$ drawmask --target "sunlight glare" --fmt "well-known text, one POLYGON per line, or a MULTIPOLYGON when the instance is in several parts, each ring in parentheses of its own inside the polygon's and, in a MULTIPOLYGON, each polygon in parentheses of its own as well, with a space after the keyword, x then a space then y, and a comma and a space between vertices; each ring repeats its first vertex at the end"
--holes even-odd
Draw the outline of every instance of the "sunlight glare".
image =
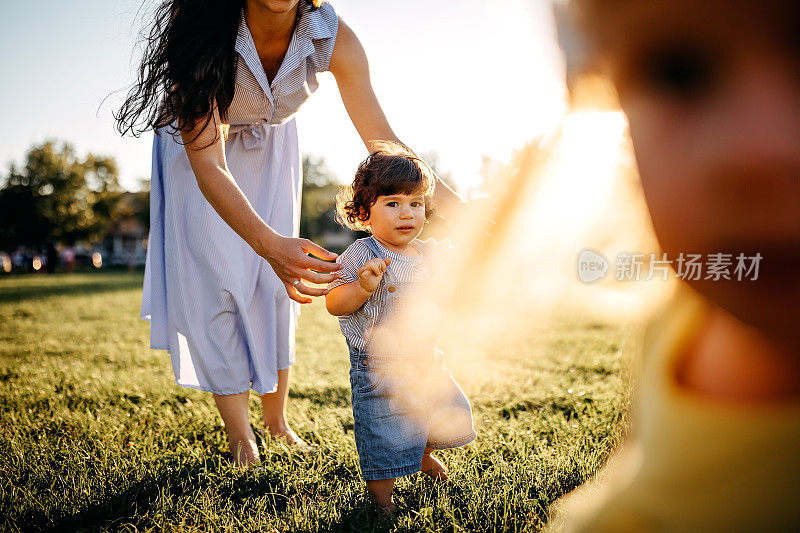
POLYGON ((566 115, 562 125, 560 143, 555 148, 549 168, 543 174, 532 205, 525 211, 529 219, 524 223, 532 228, 547 227, 552 230, 542 237, 549 241, 572 240, 590 230, 590 226, 603 218, 602 211, 608 208, 614 188, 614 177, 624 156, 623 146, 626 123, 623 115, 619 112, 597 111, 580 111, 566 115))
POLYGON ((445 264, 440 265, 419 301, 429 306, 448 301, 438 312, 415 306, 408 316, 440 316, 446 320, 427 320, 432 332, 418 331, 419 339, 441 334, 444 353, 457 353, 461 375, 472 372, 479 381, 498 349, 515 342, 526 342, 535 356, 538 349, 530 337, 561 322, 598 321, 602 323, 641 324, 662 303, 675 284, 658 281, 617 282, 613 269, 594 283, 583 283, 577 275, 577 258, 583 249, 595 250, 611 261, 621 251, 655 252, 657 247, 636 171, 625 116, 615 111, 576 110, 566 115, 557 130, 547 138, 524 147, 507 167, 498 171, 490 183, 489 194, 495 208, 493 212, 485 206, 467 207, 451 224, 458 242, 445 264))

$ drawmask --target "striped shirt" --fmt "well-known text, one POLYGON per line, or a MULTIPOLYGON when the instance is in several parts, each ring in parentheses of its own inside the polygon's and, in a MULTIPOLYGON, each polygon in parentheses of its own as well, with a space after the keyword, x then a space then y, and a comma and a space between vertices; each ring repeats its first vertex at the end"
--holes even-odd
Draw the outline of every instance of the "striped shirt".
POLYGON ((263 123, 274 125, 283 123, 289 120, 318 87, 318 73, 328 70, 338 28, 338 18, 331 5, 326 2, 316 11, 303 14, 297 24, 284 59, 273 80, 269 81, 264 71, 243 12, 240 21, 235 48, 240 58, 236 68, 236 89, 233 100, 228 110, 227 122, 232 125, 263 123))
MULTIPOLYGON (((430 277, 430 260, 433 253, 438 253, 443 249, 447 249, 451 246, 448 240, 438 242, 433 239, 420 240, 416 239, 411 243, 423 253, 416 256, 405 256, 387 249, 372 237, 356 240, 336 260, 343 265, 340 278, 329 284, 329 289, 355 281, 359 278, 357 271, 367 262, 375 257, 364 242, 368 239, 373 240, 384 255, 392 260, 386 271, 395 282, 422 282, 430 277)), ((370 326, 375 322, 384 306, 385 291, 379 289, 354 313, 338 317, 341 331, 353 348, 365 353, 370 326)))

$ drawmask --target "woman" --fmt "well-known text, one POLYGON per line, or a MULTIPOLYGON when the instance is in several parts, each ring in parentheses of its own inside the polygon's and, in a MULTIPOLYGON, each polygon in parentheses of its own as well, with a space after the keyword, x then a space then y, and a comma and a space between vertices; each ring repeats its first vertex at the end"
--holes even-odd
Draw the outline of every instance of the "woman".
MULTIPOLYGON (((121 133, 155 130, 151 191, 151 223, 141 316, 151 322, 151 347, 170 351, 177 384, 212 392, 227 432, 235 464, 248 465, 258 463, 258 452, 248 418, 248 393, 251 387, 261 395, 264 423, 271 435, 284 437, 291 444, 306 446, 287 424, 285 414, 290 368, 294 358, 294 331, 299 305, 327 292, 303 282, 329 283, 340 266, 329 262, 337 256, 298 236, 301 180, 296 126, 292 116, 317 87, 318 72, 332 71, 348 114, 370 153, 378 140, 397 140, 382 111, 371 86, 365 52, 352 30, 321 0, 165 0, 158 10, 148 38, 138 80, 116 118, 121 133)), ((450 189, 440 185, 439 205, 460 201, 450 189)))

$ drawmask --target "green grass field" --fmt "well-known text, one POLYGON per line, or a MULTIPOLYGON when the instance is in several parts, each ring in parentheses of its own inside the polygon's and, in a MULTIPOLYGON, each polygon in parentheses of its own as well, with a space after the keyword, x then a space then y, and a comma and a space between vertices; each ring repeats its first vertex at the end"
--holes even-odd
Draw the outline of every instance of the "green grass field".
MULTIPOLYGON (((335 321, 319 302, 303 308, 289 406, 289 420, 303 438, 320 446, 316 454, 298 454, 273 441, 260 442, 264 467, 255 473, 229 467, 224 431, 210 395, 175 386, 167 352, 149 350, 148 325, 138 317, 142 274, 105 273, 101 274, 34 275, 0 278, 0 520, 3 530, 164 530, 355 531, 382 529, 397 531, 537 531, 546 523, 549 504, 593 475, 624 432, 629 381, 621 352, 634 336, 629 329, 574 319, 531 329, 527 337, 493 345, 491 363, 460 362, 454 353, 447 356, 454 373, 472 402, 478 439, 467 447, 440 454, 452 474, 449 483, 435 486, 420 474, 401 479, 396 487, 397 517, 382 521, 370 507, 358 469, 353 432, 346 348, 335 321)), ((254 427, 260 427, 257 397, 253 394, 251 416, 254 427)))

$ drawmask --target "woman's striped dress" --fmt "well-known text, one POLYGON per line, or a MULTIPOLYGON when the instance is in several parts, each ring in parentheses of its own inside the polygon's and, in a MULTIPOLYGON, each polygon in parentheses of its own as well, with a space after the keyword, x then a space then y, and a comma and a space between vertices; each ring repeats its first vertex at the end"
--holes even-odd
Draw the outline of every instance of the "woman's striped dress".
MULTIPOLYGON (((222 394, 240 393, 252 388, 261 394, 276 390, 277 370, 288 368, 294 361, 294 332, 299 306, 287 297, 284 287, 267 262, 259 256, 219 216, 200 191, 179 136, 160 131, 154 137, 151 191, 151 223, 141 311, 141 317, 151 322, 150 348, 169 350, 177 384, 222 394)), ((326 2, 319 10, 302 13, 282 64, 271 84, 267 79, 248 28, 242 16, 236 44, 238 56, 235 94, 227 115, 231 127, 225 148, 229 170, 257 213, 275 230, 285 236, 298 236, 302 176, 296 126, 292 116, 318 86, 317 73, 328 70, 339 23, 332 7, 326 2)))

